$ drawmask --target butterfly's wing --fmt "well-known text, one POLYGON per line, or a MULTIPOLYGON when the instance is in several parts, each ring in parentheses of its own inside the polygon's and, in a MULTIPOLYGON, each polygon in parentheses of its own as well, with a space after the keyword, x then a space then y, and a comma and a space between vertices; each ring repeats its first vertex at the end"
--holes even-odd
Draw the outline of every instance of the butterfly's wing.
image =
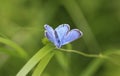
POLYGON ((52 42, 57 46, 58 44, 57 40, 56 42, 55 31, 54 32, 53 28, 46 24, 45 26, 44 24, 45 32, 45 36, 52 42))
POLYGON ((64 38, 63 40, 63 44, 62 45, 68 44, 69 43, 79 38, 83 35, 83 33, 77 29, 74 29, 69 32, 67 34, 64 38))
POLYGON ((60 40, 60 44, 62 44, 62 41, 64 37, 67 33, 68 31, 69 33, 70 27, 68 24, 62 24, 58 26, 55 30, 56 33, 59 40, 60 40))

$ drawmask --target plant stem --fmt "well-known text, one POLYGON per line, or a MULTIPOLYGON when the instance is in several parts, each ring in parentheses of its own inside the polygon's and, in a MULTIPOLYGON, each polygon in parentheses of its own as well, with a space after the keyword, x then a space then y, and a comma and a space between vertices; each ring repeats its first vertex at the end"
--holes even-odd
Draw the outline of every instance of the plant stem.
POLYGON ((59 50, 67 52, 75 53, 81 55, 88 57, 92 57, 101 58, 108 58, 108 57, 101 54, 101 53, 97 55, 93 54, 87 54, 79 51, 73 50, 60 49, 59 50))

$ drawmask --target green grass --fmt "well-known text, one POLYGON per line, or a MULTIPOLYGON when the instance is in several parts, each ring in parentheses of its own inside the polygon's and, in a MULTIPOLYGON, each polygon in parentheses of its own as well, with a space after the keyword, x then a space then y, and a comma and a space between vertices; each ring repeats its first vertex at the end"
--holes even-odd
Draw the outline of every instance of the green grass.
POLYGON ((119 71, 120 71, 120 35, 119 36, 120 30, 120 1, 118 0, 62 0, 9 0, 0 0, 0 76, 32 76, 87 76, 118 76, 120 75, 119 71), (57 49, 47 40, 46 39, 44 35, 44 24, 48 24, 52 26, 54 28, 61 24, 63 24, 66 23, 70 25, 72 30, 73 28, 80 29, 83 33, 83 37, 71 43, 66 45, 59 49, 57 49))

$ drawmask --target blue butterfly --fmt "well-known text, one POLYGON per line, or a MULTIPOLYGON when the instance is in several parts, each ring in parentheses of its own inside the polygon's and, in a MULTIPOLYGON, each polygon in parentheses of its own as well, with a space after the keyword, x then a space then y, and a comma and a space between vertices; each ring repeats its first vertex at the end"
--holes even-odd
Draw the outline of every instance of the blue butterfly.
POLYGON ((46 24, 44 25, 45 31, 45 35, 53 44, 54 42, 54 44, 57 48, 61 48, 61 46, 69 43, 81 37, 83 34, 80 30, 76 29, 72 29, 70 32, 70 26, 67 24, 62 24, 58 26, 55 30, 50 26, 46 24))

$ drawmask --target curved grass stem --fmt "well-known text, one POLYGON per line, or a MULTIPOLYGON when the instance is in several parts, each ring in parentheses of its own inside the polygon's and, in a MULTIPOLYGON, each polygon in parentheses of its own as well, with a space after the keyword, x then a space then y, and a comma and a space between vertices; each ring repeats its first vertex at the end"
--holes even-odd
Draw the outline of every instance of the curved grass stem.
POLYGON ((65 52, 69 52, 74 53, 85 56, 86 57, 92 57, 101 58, 105 58, 105 59, 109 57, 102 55, 104 54, 99 53, 101 54, 87 54, 79 51, 73 50, 60 49, 58 49, 65 52))

